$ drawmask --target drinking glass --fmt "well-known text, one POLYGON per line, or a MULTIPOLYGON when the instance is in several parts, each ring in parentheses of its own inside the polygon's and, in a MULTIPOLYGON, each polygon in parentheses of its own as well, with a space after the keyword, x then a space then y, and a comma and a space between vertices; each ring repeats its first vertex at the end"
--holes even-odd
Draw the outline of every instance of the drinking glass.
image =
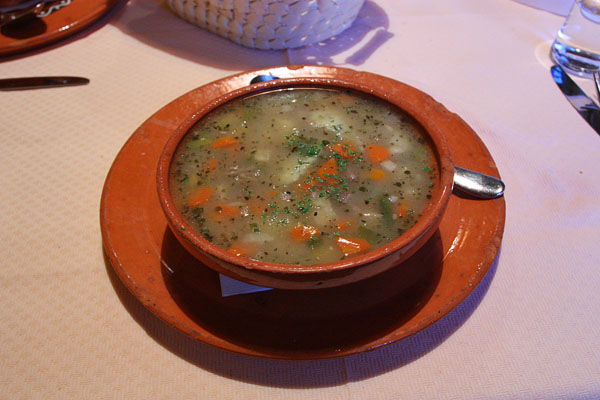
POLYGON ((580 76, 588 76, 597 71, 600 71, 600 0, 576 0, 573 5, 566 19, 557 34, 557 36, 552 46, 551 53, 553 60, 557 63, 580 76))

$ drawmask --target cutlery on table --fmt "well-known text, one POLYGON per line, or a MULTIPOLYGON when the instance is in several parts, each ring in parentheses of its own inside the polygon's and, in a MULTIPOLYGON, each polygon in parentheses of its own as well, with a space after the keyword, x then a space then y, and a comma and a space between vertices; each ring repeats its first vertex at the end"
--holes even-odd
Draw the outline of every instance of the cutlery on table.
POLYGON ((584 92, 558 64, 551 67, 551 73, 554 80, 566 98, 577 111, 592 128, 600 135, 600 107, 588 96, 584 92))
POLYGON ((505 188, 505 184, 498 178, 457 166, 454 166, 454 187, 468 194, 484 199, 493 199, 503 195, 505 188))
POLYGON ((594 72, 593 75, 594 80, 597 94, 598 100, 600 103, 600 72, 594 72))
POLYGON ((81 77, 65 76, 48 76, 44 77, 32 77, 16 78, 0 79, 0 91, 6 91, 23 90, 54 87, 73 86, 84 85, 89 83, 89 79, 81 77))

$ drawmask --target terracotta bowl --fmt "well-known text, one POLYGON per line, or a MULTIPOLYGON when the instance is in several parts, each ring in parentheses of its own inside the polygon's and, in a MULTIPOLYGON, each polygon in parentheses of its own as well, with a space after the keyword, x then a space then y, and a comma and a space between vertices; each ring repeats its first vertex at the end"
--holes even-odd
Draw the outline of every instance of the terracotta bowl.
POLYGON ((256 285, 284 289, 313 289, 339 286, 371 277, 399 265, 426 243, 437 229, 451 194, 453 182, 453 163, 449 148, 436 120, 440 114, 431 108, 437 105, 431 98, 411 95, 414 89, 402 86, 393 90, 383 87, 368 87, 355 82, 324 78, 291 78, 264 82, 244 87, 216 98, 198 110, 176 129, 166 144, 159 159, 157 175, 157 187, 160 202, 170 228, 177 239, 193 256, 209 267, 232 278, 256 285), (365 253, 339 261, 312 265, 283 264, 264 262, 234 255, 206 240, 187 223, 175 207, 169 186, 169 172, 174 154, 180 142, 195 123, 212 110, 234 99, 281 88, 308 88, 349 89, 377 97, 394 105, 410 115, 422 126, 436 157, 439 174, 429 204, 416 224, 399 237, 385 245, 365 253))

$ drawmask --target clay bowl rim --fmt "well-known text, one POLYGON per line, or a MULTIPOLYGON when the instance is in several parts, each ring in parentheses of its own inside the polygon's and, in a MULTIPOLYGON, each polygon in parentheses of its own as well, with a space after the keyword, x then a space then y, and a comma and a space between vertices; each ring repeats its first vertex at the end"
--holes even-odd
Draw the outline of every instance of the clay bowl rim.
POLYGON ((398 95, 392 96, 381 88, 377 88, 342 79, 313 77, 297 77, 272 80, 238 88, 216 97, 189 116, 173 132, 163 148, 159 158, 156 178, 159 200, 169 226, 178 240, 184 240, 195 249, 223 261, 249 270, 283 274, 304 274, 330 272, 359 267, 381 259, 411 245, 429 232, 432 226, 437 226, 449 201, 453 185, 454 167, 450 150, 443 133, 432 120, 427 118, 426 111, 419 108, 419 102, 413 103, 406 96, 398 95), (337 261, 310 265, 275 263, 261 261, 235 255, 203 238, 184 219, 174 205, 169 186, 169 173, 175 151, 189 130, 205 115, 228 102, 238 99, 272 91, 291 88, 314 88, 346 90, 348 89, 372 96, 389 103, 410 115, 423 129, 437 159, 439 171, 439 183, 432 195, 430 202, 417 222, 399 237, 384 245, 364 253, 337 261))

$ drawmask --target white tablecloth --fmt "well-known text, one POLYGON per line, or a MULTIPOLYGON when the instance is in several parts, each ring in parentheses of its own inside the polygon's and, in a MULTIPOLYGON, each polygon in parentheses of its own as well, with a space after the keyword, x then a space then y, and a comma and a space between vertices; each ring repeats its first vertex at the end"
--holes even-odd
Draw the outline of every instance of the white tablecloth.
MULTIPOLYGON (((117 8, 90 29, 48 49, 2 60, 0 77, 47 75, 81 75, 91 79, 89 86, 0 93, 0 121, 2 141, 0 183, 0 249, 2 256, 0 279, 0 399, 121 398, 133 399, 178 398, 354 399, 441 398, 472 399, 600 398, 600 176, 600 138, 566 101, 550 77, 547 50, 564 17, 508 0, 368 0, 354 26, 333 40, 298 50, 269 52, 246 49, 179 20, 158 0, 134 0, 117 8), (124 142, 144 120, 173 99, 202 84, 243 70, 290 63, 317 63, 343 66, 389 76, 425 91, 470 123, 491 151, 506 184, 506 227, 501 251, 489 275, 465 302, 435 325, 410 338, 369 353, 325 361, 274 361, 231 354, 190 340, 152 315, 120 284, 103 259, 98 213, 101 190, 109 167, 124 142)), ((592 94, 591 82, 578 80, 592 94)))

